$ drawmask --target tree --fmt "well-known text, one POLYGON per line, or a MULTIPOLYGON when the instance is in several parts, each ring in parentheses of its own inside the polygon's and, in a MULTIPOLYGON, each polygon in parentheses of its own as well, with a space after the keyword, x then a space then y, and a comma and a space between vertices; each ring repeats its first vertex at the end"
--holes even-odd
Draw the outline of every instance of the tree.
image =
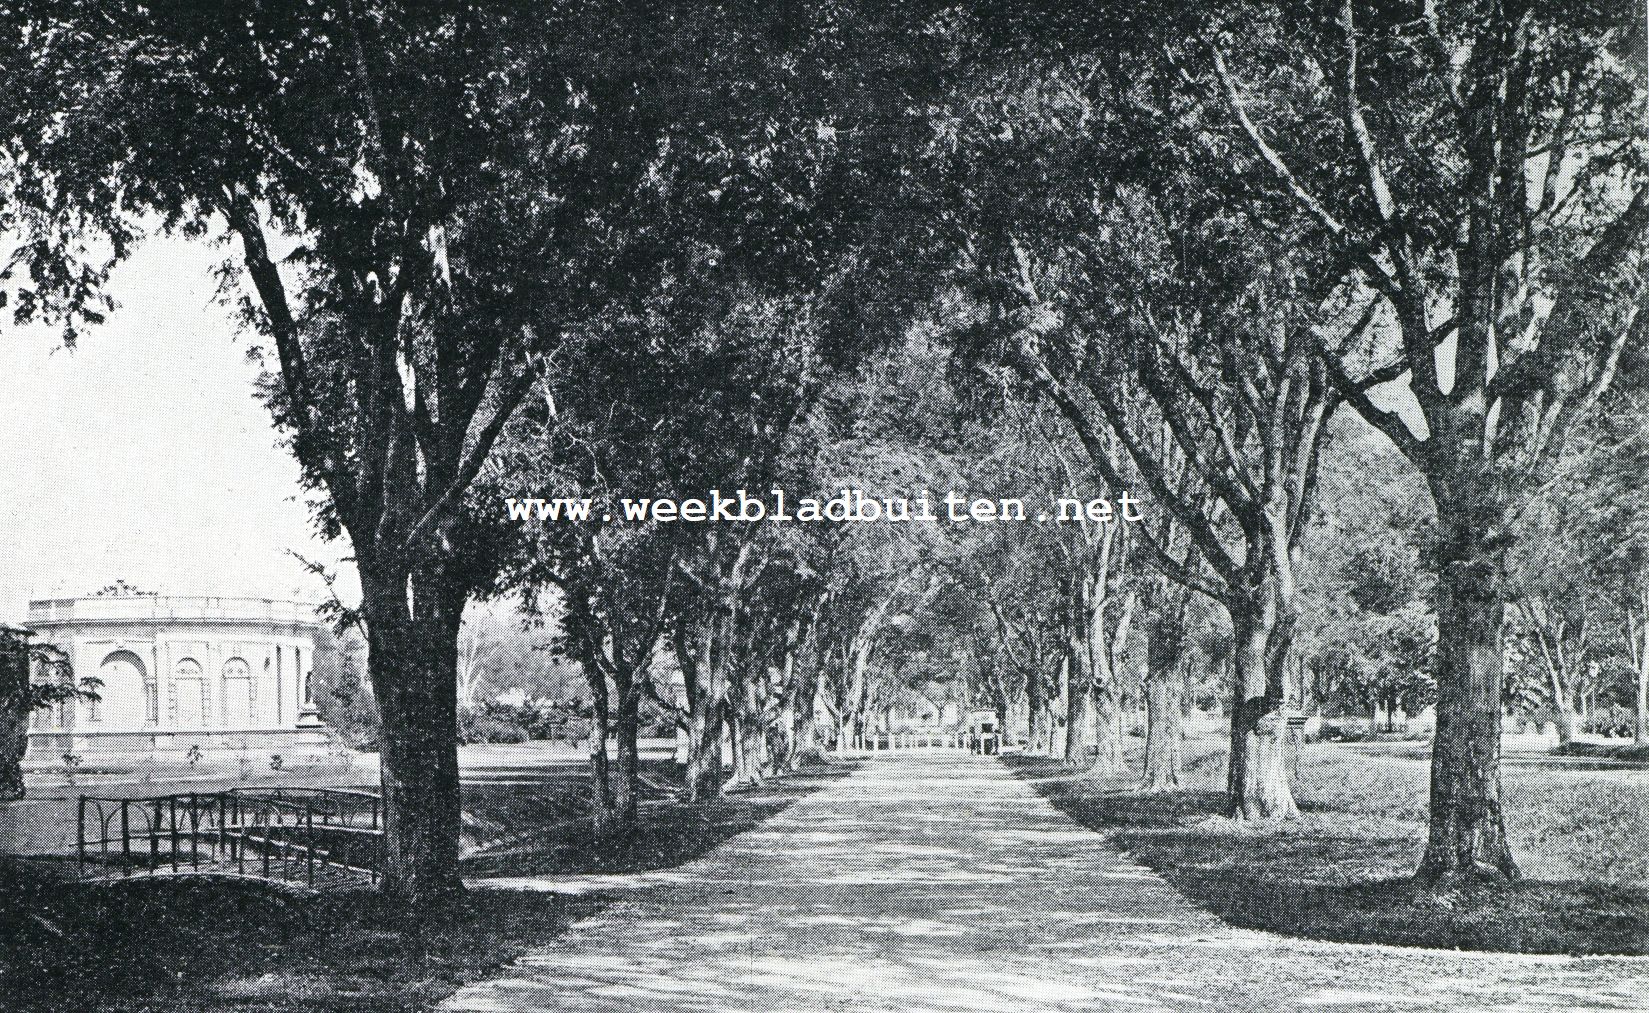
POLYGON ((1061 218, 1046 236, 1015 232, 1000 240, 995 261, 980 257, 982 315, 972 340, 1010 364, 1053 405, 1086 449, 1090 468, 1111 489, 1131 489, 1134 477, 1177 526, 1157 533, 1136 526, 1136 543, 1147 562, 1189 589, 1209 595, 1228 607, 1236 633, 1236 686, 1229 785, 1232 813, 1245 818, 1284 818, 1295 812, 1283 758, 1283 672, 1297 618, 1297 570, 1326 420, 1338 401, 1315 354, 1317 330, 1350 327, 1333 276, 1311 275, 1311 265, 1236 219, 1221 215, 1210 195, 1124 190, 1076 226, 1061 218), (1157 540, 1174 529, 1184 532, 1183 548, 1157 540))
POLYGON ((1189 103, 1208 116, 1203 143, 1226 165, 1236 197, 1253 202, 1261 220, 1284 215, 1312 223, 1310 242, 1353 270, 1381 324, 1366 337, 1323 342, 1324 360, 1336 389, 1424 474, 1437 509, 1439 532, 1428 556, 1436 584, 1438 724, 1433 751, 1430 834, 1418 876, 1428 882, 1517 875, 1504 830, 1499 783, 1499 746, 1507 551, 1516 514, 1556 464, 1570 435, 1611 385, 1624 350, 1642 343, 1649 320, 1643 255, 1649 228, 1649 164, 1639 118, 1645 94, 1642 65, 1627 51, 1641 46, 1641 7, 1618 1, 1575 5, 1428 3, 1418 10, 1341 2, 1220 10, 1204 18, 1172 52, 1189 103))
POLYGON ((1302 578, 1301 705, 1307 707, 1307 695, 1338 710, 1369 714, 1372 733, 1376 712, 1383 709, 1390 723, 1399 708, 1413 715, 1435 701, 1435 683, 1431 676, 1435 638, 1432 578, 1422 562, 1434 529, 1434 517, 1425 485, 1387 441, 1350 412, 1337 418, 1324 452, 1320 507, 1308 536, 1307 569, 1302 578))
POLYGON ((1611 625, 1608 614, 1609 596, 1596 587, 1596 572, 1572 564, 1587 559, 1587 551, 1576 543, 1574 526, 1566 512, 1536 502, 1525 515, 1520 538, 1509 554, 1507 587, 1512 607, 1508 633, 1520 641, 1520 655, 1539 672, 1537 680, 1556 719, 1559 746, 1567 746, 1575 736, 1576 712, 1581 705, 1589 678, 1597 667, 1599 650, 1606 638, 1601 634, 1611 625))
POLYGON ((460 628, 456 674, 459 706, 467 709, 476 706, 483 682, 490 672, 492 660, 499 650, 499 644, 495 632, 476 619, 473 609, 460 628))
POLYGON ((313 701, 321 721, 350 748, 377 751, 381 733, 381 719, 374 701, 365 659, 367 641, 357 626, 351 625, 339 630, 327 625, 317 634, 312 686, 313 701))
POLYGON ((22 799, 25 793, 22 762, 27 752, 29 720, 35 711, 81 700, 97 701, 101 681, 93 677, 75 678, 67 655, 49 645, 32 643, 28 631, 0 626, 0 802, 22 799))
MULTIPOLYGON (((1634 739, 1640 744, 1649 741, 1649 532, 1641 508, 1649 478, 1649 427, 1641 397, 1626 393, 1641 388, 1635 380, 1624 391, 1618 388, 1604 400, 1604 410, 1582 434, 1558 480, 1548 483, 1529 513, 1559 522, 1568 531, 1557 571, 1589 586, 1574 590, 1602 598, 1591 610, 1600 616, 1618 655, 1630 668, 1634 739)), ((1626 368, 1641 369, 1641 363, 1627 356, 1626 368)))
MULTIPOLYGON (((0 110, 9 194, 4 223, 26 232, 11 271, 28 277, 15 311, 73 328, 98 319, 107 264, 88 251, 100 238, 117 262, 148 228, 234 237, 241 262, 225 276, 246 283, 246 321, 274 344, 268 401, 318 499, 321 532, 350 539, 361 582, 373 685, 382 712, 387 830, 385 891, 417 901, 458 891, 455 643, 465 602, 493 586, 510 532, 472 490, 496 440, 564 337, 630 287, 647 290, 682 249, 729 268, 761 256, 801 271, 818 269, 817 248, 797 240, 803 220, 846 229, 869 217, 847 202, 824 211, 800 197, 824 181, 875 182, 827 156, 886 139, 877 128, 838 136, 828 117, 854 114, 853 94, 898 98, 883 78, 831 72, 842 11, 820 11, 793 23, 775 12, 753 22, 708 8, 661 18, 646 5, 594 0, 547 12, 481 2, 439 5, 315 3, 205 12, 191 4, 93 6, 44 0, 8 8, 0 50, 9 85, 0 110)), ((893 132, 909 128, 900 117, 868 117, 893 132)))
MULTIPOLYGON (((384 719, 383 762, 387 838, 384 890, 412 900, 434 899, 459 889, 455 666, 458 625, 467 598, 490 579, 487 537, 461 510, 466 493, 570 311, 561 264, 597 238, 577 220, 550 211, 583 169, 569 137, 589 121, 572 101, 542 102, 544 69, 559 63, 545 36, 474 6, 444 11, 326 5, 206 16, 191 7, 122 7, 88 19, 76 4, 37 4, 8 24, 8 54, 19 84, 4 108, 7 149, 21 183, 15 195, 39 218, 70 216, 107 237, 118 258, 147 226, 201 236, 222 227, 241 244, 241 264, 224 272, 247 282, 246 320, 273 343, 279 370, 266 395, 311 488, 322 494, 317 520, 324 535, 350 538, 360 579, 374 691, 384 719), (100 81, 119 79, 125 86, 88 104, 100 81)), ((93 292, 41 291, 36 312, 70 319, 93 292)), ((33 265, 61 255, 42 240, 21 249, 33 265)))

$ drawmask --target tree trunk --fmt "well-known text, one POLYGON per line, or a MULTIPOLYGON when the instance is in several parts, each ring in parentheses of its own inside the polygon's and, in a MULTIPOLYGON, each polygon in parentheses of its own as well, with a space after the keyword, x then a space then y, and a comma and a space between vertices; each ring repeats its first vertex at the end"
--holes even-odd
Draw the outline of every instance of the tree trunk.
POLYGON ((1260 602, 1245 602, 1231 608, 1236 674, 1232 713, 1231 747, 1228 768, 1229 811, 1232 818, 1248 820, 1286 819, 1298 815, 1288 778, 1280 664, 1273 664, 1284 655, 1271 645, 1277 622, 1276 607, 1268 587, 1259 591, 1260 602))
POLYGON ((410 596, 416 607, 409 607, 408 581, 402 576, 369 575, 363 566, 362 591, 369 649, 369 671, 381 715, 381 778, 385 810, 385 852, 382 887, 385 893, 408 903, 421 904, 440 900, 463 891, 459 871, 461 808, 457 754, 458 737, 456 687, 457 639, 464 598, 437 577, 413 576, 410 596))
POLYGON ((621 666, 614 681, 618 698, 615 727, 617 776, 612 783, 613 805, 613 830, 627 832, 635 827, 638 805, 639 781, 639 715, 642 691, 635 672, 621 666))
POLYGON ((1092 695, 1095 715, 1094 728, 1095 755, 1087 773, 1095 777, 1110 777, 1120 775, 1123 770, 1122 730, 1120 702, 1114 679, 1106 679, 1096 686, 1092 695))
POLYGON ((1576 715, 1566 699, 1559 697, 1555 699, 1555 722, 1559 747, 1567 747, 1572 743, 1576 724, 1576 715))
POLYGON ((836 753, 839 758, 845 758, 848 751, 851 747, 854 733, 854 722, 852 714, 844 711, 838 717, 838 726, 836 740, 836 753))
POLYGON ((1147 734, 1142 789, 1149 792, 1165 791, 1179 787, 1182 761, 1182 721, 1181 698, 1184 683, 1179 668, 1179 654, 1174 639, 1179 632, 1162 629, 1162 624, 1155 624, 1147 649, 1146 710, 1147 714, 1147 734))
POLYGON ((1045 724, 1047 713, 1045 705, 1045 687, 1042 681, 1042 675, 1038 667, 1034 665, 1026 671, 1028 735, 1026 752, 1031 755, 1047 755, 1047 740, 1045 724))
POLYGON ((726 696, 725 637, 720 623, 714 619, 704 620, 698 632, 698 649, 696 653, 678 638, 677 652, 684 669, 690 666, 695 674, 689 681, 688 760, 685 776, 687 801, 692 802, 719 796, 723 783, 722 742, 726 696))
POLYGON ((1151 679, 1147 685, 1147 735, 1142 790, 1149 792, 1168 791, 1180 787, 1182 762, 1182 719, 1181 704, 1182 683, 1176 678, 1151 679))
POLYGON ((734 782, 742 784, 759 784, 763 779, 763 761, 765 750, 765 731, 762 721, 763 709, 757 677, 746 671, 740 679, 733 716, 732 736, 735 752, 734 782))
POLYGON ((806 760, 819 758, 821 753, 817 719, 818 696, 821 683, 817 669, 810 667, 797 692, 797 703, 793 716, 795 724, 792 749, 786 763, 787 769, 795 770, 806 760))
POLYGON ((744 733, 742 718, 736 707, 729 707, 725 726, 732 767, 732 775, 723 788, 738 785, 743 776, 745 762, 744 742, 742 737, 744 733))
POLYGON ((798 745, 799 721, 799 708, 798 701, 802 688, 795 680, 794 658, 787 652, 780 684, 782 688, 781 703, 777 717, 772 729, 773 736, 777 741, 768 758, 774 774, 778 774, 790 770, 798 745))
POLYGON ((0 707, 0 803, 24 798, 25 792, 22 764, 27 751, 29 717, 27 713, 19 715, 13 706, 0 707))
POLYGON ((1431 811, 1428 844, 1417 876, 1425 883, 1459 877, 1514 878, 1517 873, 1505 834, 1499 783, 1505 574, 1503 549, 1491 541, 1492 522, 1502 519, 1487 510, 1491 501, 1472 490, 1454 496, 1446 485, 1432 483, 1442 530, 1434 548, 1439 641, 1436 654, 1438 698, 1431 772, 1431 811))
POLYGON ((24 798, 25 790, 22 766, 28 747, 28 731, 31 712, 31 667, 29 643, 26 638, 0 629, 0 803, 24 798))
POLYGON ((1166 791, 1180 786, 1184 707, 1183 699, 1187 683, 1185 675, 1186 620, 1189 592, 1159 576, 1149 588, 1148 604, 1151 613, 1146 650, 1145 696, 1146 710, 1146 742, 1142 787, 1145 792, 1166 791))
POLYGON ((1078 768, 1086 765, 1091 744, 1090 725, 1092 721, 1093 689, 1088 679, 1071 682, 1064 749, 1064 762, 1069 767, 1078 768))
POLYGON ((590 813, 592 828, 598 836, 609 832, 615 819, 614 801, 607 749, 607 743, 612 731, 610 703, 606 675, 591 661, 586 664, 586 680, 591 693, 592 715, 588 739, 588 752, 590 771, 590 813))

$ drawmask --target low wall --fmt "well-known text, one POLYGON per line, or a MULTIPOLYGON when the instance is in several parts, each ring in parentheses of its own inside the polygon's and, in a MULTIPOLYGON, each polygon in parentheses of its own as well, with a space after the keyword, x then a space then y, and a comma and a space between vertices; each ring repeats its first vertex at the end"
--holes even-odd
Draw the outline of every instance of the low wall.
POLYGON ((86 755, 145 753, 187 753, 193 746, 202 751, 242 750, 299 753, 328 748, 329 740, 323 728, 314 727, 282 729, 145 731, 127 732, 40 731, 30 733, 27 760, 55 761, 65 754, 86 755))

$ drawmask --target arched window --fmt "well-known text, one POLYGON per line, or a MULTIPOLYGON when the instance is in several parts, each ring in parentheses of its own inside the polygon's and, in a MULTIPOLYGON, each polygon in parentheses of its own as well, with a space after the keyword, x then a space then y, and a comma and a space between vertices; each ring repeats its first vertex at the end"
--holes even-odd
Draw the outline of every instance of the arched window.
POLYGON ((222 670, 224 710, 223 719, 225 726, 232 728, 243 728, 249 725, 255 712, 255 686, 248 663, 243 658, 235 657, 225 662, 222 670))
POLYGON ((182 728, 199 728, 204 726, 206 721, 206 708, 205 687, 202 666, 194 658, 186 657, 175 662, 173 673, 174 684, 173 711, 174 726, 182 728))

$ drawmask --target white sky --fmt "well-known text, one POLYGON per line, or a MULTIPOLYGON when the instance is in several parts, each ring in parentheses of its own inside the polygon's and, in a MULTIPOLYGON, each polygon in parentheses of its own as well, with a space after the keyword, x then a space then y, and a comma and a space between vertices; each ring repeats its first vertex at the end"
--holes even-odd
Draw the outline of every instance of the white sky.
POLYGON ((290 549, 331 564, 347 553, 347 545, 326 546, 312 536, 298 483, 298 472, 254 392, 259 368, 246 360, 247 340, 237 335, 228 310, 216 304, 212 266, 227 250, 162 238, 145 243, 112 280, 118 307, 105 325, 85 332, 71 352, 48 328, 20 329, 0 320, 0 620, 19 620, 30 598, 87 594, 120 578, 154 592, 323 598, 325 588, 285 553, 290 549))

